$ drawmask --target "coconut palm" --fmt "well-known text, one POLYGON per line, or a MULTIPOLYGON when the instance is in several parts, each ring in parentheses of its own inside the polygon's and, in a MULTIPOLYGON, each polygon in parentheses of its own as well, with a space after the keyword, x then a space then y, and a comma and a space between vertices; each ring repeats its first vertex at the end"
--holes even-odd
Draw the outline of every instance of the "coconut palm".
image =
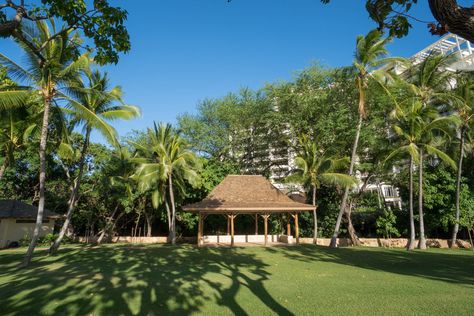
POLYGON ((78 162, 78 167, 77 176, 73 181, 65 220, 57 238, 49 249, 49 253, 53 254, 57 251, 62 240, 69 226, 78 199, 80 186, 85 166, 85 159, 88 151, 91 132, 96 129, 115 146, 117 142, 117 134, 115 129, 108 123, 119 119, 128 120, 138 116, 141 113, 137 107, 124 104, 122 100, 122 93, 121 88, 117 86, 110 88, 107 74, 102 74, 98 71, 92 71, 87 67, 85 73, 85 81, 81 79, 77 85, 69 87, 70 92, 77 97, 73 98, 65 97, 69 102, 65 110, 66 114, 70 116, 75 125, 83 127, 85 136, 78 162))
MULTIPOLYGON (((425 108, 425 114, 430 113, 424 117, 420 117, 423 124, 428 123, 438 116, 438 112, 445 110, 447 105, 454 98, 450 90, 453 77, 453 73, 446 70, 454 57, 453 55, 430 54, 422 63, 411 65, 402 76, 406 78, 398 82, 406 92, 405 102, 410 103, 416 103, 425 108), (428 121, 422 121, 426 118, 428 121)), ((424 145, 419 147, 419 191, 418 197, 419 225, 420 235, 418 247, 421 249, 426 249, 426 243, 424 223, 423 204, 423 164, 425 156, 425 152, 424 147, 434 142, 433 144, 439 143, 439 138, 433 138, 432 130, 426 130, 426 132, 419 137, 418 142, 424 145)), ((453 131, 448 129, 452 126, 448 122, 436 120, 447 124, 443 128, 441 125, 436 129, 439 134, 440 130, 444 135, 449 137, 453 131)), ((448 119, 455 124, 455 116, 448 119)), ((450 163, 453 162, 447 155, 450 163)))
POLYGON ((114 151, 105 171, 104 172, 107 176, 104 182, 105 188, 110 194, 112 200, 116 203, 111 214, 107 218, 105 225, 97 240, 97 244, 101 244, 107 234, 111 234, 118 220, 127 213, 127 208, 125 206, 133 197, 133 190, 136 186, 136 182, 132 177, 135 171, 135 166, 133 162, 132 153, 128 147, 118 144, 114 151))
POLYGON ((457 116, 451 116, 441 117, 436 109, 424 106, 420 101, 413 100, 409 104, 405 103, 401 104, 393 111, 391 115, 395 122, 391 127, 397 136, 399 147, 390 153, 386 159, 388 161, 397 156, 409 156, 409 206, 410 228, 410 236, 407 249, 412 250, 415 246, 415 232, 413 202, 413 179, 414 165, 418 164, 420 172, 419 183, 419 194, 420 236, 419 248, 426 248, 426 243, 424 234, 423 215, 422 207, 423 201, 423 181, 422 172, 425 155, 432 155, 437 157, 454 168, 456 168, 454 161, 444 152, 439 148, 443 139, 434 135, 449 135, 451 128, 457 123, 457 116))
POLYGON ((317 221, 317 191, 322 184, 333 185, 337 185, 343 187, 351 186, 357 183, 352 176, 346 174, 338 173, 338 169, 346 167, 349 162, 349 158, 334 159, 325 155, 324 151, 318 149, 317 144, 306 135, 302 135, 299 139, 299 143, 301 148, 300 152, 295 160, 297 168, 293 175, 289 176, 287 180, 292 181, 296 180, 312 190, 312 203, 314 207, 313 214, 314 225, 313 242, 317 244, 317 234, 318 230, 317 221))
POLYGON ((10 80, 4 79, 3 81, 0 76, 0 111, 13 110, 26 105, 28 97, 29 97, 30 93, 27 87, 20 87, 13 84, 10 80))
POLYGON ((461 122, 458 133, 459 139, 459 153, 457 166, 456 189, 456 202, 455 209, 456 207, 455 220, 450 247, 452 247, 456 244, 457 236, 459 230, 460 210, 460 198, 463 160, 465 153, 465 147, 466 139, 471 136, 474 119, 474 79, 472 75, 465 74, 463 77, 458 78, 455 91, 457 97, 454 103, 461 122))
POLYGON ((137 149, 139 157, 136 161, 140 163, 136 172, 136 177, 143 189, 147 189, 152 191, 152 201, 155 208, 160 202, 169 201, 170 208, 167 207, 169 230, 169 239, 173 245, 176 241, 176 214, 175 191, 175 185, 180 187, 185 181, 196 187, 199 179, 196 170, 198 167, 198 161, 196 155, 189 150, 183 138, 179 136, 170 124, 160 124, 158 127, 155 122, 153 129, 148 129, 146 139, 141 142, 133 143, 137 149), (169 191, 165 194, 165 188, 169 191))
POLYGON ((54 20, 48 22, 43 20, 32 25, 24 26, 21 31, 24 37, 31 40, 28 45, 23 42, 17 42, 26 55, 26 67, 24 68, 3 54, 0 54, 0 65, 5 67, 10 77, 28 85, 41 96, 43 117, 41 127, 41 132, 39 148, 40 167, 39 174, 39 198, 37 219, 31 242, 26 253, 22 266, 27 266, 31 260, 39 235, 43 219, 45 200, 46 156, 46 147, 48 136, 48 130, 51 106, 56 104, 60 96, 58 92, 70 86, 75 81, 87 62, 87 56, 83 55, 73 60, 80 40, 77 34, 70 31, 61 32, 55 38, 51 39, 51 35, 57 33, 54 20))
MULTIPOLYGON (((357 158, 357 152, 362 125, 363 121, 366 117, 366 97, 368 84, 369 80, 374 78, 371 73, 375 68, 396 60, 392 58, 384 58, 388 52, 385 46, 391 40, 388 38, 383 38, 381 32, 375 30, 370 32, 365 36, 358 36, 356 42, 356 47, 355 56, 353 64, 357 71, 355 80, 359 94, 358 111, 359 116, 356 128, 356 132, 352 148, 351 158, 349 168, 349 176, 353 176, 355 163, 357 158)), ((340 226, 343 214, 347 211, 347 202, 349 194, 349 186, 344 189, 344 192, 339 213, 336 222, 334 233, 331 239, 330 246, 337 247, 337 238, 339 234, 340 226)), ((351 235, 352 242, 358 245, 358 239, 351 235)))

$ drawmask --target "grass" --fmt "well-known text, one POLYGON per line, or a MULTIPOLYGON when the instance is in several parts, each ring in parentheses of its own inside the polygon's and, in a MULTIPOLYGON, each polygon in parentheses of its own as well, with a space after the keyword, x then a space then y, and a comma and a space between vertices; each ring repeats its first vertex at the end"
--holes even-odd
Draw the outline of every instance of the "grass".
POLYGON ((75 315, 115 315, 212 314, 293 315, 335 314, 366 315, 380 314, 471 315, 474 308, 474 254, 468 250, 435 250, 408 252, 399 249, 353 248, 331 249, 317 246, 221 248, 198 248, 191 246, 143 245, 108 245, 100 247, 80 246, 65 246, 57 257, 48 257, 43 249, 37 252, 30 268, 23 270, 16 269, 26 249, 0 250, 0 308, 2 315, 75 315))

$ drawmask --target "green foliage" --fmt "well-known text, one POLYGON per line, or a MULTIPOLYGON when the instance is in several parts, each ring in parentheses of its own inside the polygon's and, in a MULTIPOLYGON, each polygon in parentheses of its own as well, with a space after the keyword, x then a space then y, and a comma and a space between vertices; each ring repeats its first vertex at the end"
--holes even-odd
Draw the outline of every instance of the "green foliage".
POLYGON ((18 28, 27 25, 30 20, 58 19, 66 24, 64 29, 50 34, 51 41, 56 37, 61 37, 63 32, 80 29, 86 37, 92 39, 95 47, 85 46, 88 51, 96 50, 95 59, 99 64, 110 63, 117 63, 119 58, 119 53, 128 52, 131 47, 129 35, 124 25, 127 18, 127 12, 122 8, 110 5, 108 0, 96 0, 92 1, 80 0, 41 0, 41 5, 37 5, 33 0, 29 3, 14 4, 9 1, 0 1, 0 24, 4 32, 0 34, 1 37, 8 37, 12 36, 26 44, 31 38, 18 36, 16 32, 17 27, 8 27, 11 22, 7 17, 7 13, 14 12, 19 10, 25 12, 23 19, 19 16, 20 22, 18 28))
POLYGON ((390 210, 384 209, 380 215, 378 217, 376 221, 377 233, 385 238, 392 238, 392 236, 399 237, 400 233, 399 232, 395 226, 397 218, 394 213, 390 210))
MULTIPOLYGON (((387 29, 390 35, 390 36, 401 37, 406 36, 412 26, 409 21, 409 13, 413 5, 417 4, 418 0, 391 0, 387 1, 373 0, 366 0, 366 9, 369 14, 369 16, 377 25, 377 30, 382 30, 387 29)), ((321 2, 327 4, 332 0, 321 0, 321 2)))

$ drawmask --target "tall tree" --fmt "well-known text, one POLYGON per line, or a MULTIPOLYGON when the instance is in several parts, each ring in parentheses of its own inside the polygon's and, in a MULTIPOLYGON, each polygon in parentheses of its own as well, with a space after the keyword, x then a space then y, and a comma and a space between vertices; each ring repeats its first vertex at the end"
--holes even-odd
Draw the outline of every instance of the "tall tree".
MULTIPOLYGON (((358 36, 356 42, 355 58, 353 63, 357 71, 355 80, 359 94, 359 101, 358 108, 359 116, 356 128, 355 138, 353 143, 349 171, 349 176, 353 176, 355 164, 357 159, 357 153, 363 121, 366 117, 366 98, 368 82, 373 77, 369 72, 375 68, 394 60, 385 58, 388 52, 384 46, 389 42, 389 38, 383 38, 381 32, 377 31, 372 31, 365 36, 358 36)), ((333 236, 331 237, 330 247, 337 247, 337 239, 339 232, 342 216, 346 213, 349 217, 351 212, 347 210, 347 202, 349 195, 349 187, 345 187, 339 213, 337 218, 333 236)), ((359 243, 355 235, 350 233, 353 244, 357 245, 359 243)))
POLYGON ((314 227, 313 236, 313 241, 316 245, 318 236, 317 215, 317 191, 322 184, 331 185, 337 185, 343 187, 351 186, 357 183, 352 176, 346 174, 338 173, 337 170, 346 167, 349 162, 348 158, 335 159, 327 156, 324 151, 318 148, 315 142, 310 139, 306 134, 299 137, 300 152, 295 160, 297 168, 292 176, 287 178, 288 181, 297 181, 302 183, 305 187, 309 187, 312 191, 312 203, 314 207, 313 214, 314 227))
MULTIPOLYGON (((408 102, 402 103, 391 113, 394 120, 392 128, 398 138, 397 148, 390 153, 386 159, 388 161, 395 157, 399 156, 408 155, 409 159, 409 204, 410 226, 410 236, 407 249, 412 250, 415 246, 415 233, 413 203, 413 178, 414 164, 418 164, 419 170, 423 170, 423 165, 424 153, 433 155, 455 168, 455 163, 448 155, 437 147, 438 143, 435 142, 431 136, 436 132, 444 134, 448 133, 457 120, 455 116, 440 117, 438 111, 432 107, 425 107, 422 102, 415 100, 411 100, 408 102)), ((423 181, 422 174, 420 171, 419 178, 419 193, 420 237, 419 248, 426 249, 426 242, 424 234, 423 211, 423 198, 422 194, 423 190, 423 181)))
POLYGON ((71 86, 76 80, 87 63, 88 56, 84 55, 75 60, 71 59, 81 41, 77 34, 72 34, 71 30, 62 32, 51 41, 50 36, 56 32, 55 22, 51 20, 49 23, 45 21, 37 22, 34 27, 25 27, 21 29, 23 36, 33 39, 32 47, 20 41, 17 42, 23 50, 26 56, 26 69, 4 55, 0 53, 0 65, 4 66, 12 78, 23 82, 32 84, 31 89, 36 91, 42 96, 43 110, 43 119, 42 123, 39 150, 40 163, 39 182, 39 198, 37 219, 31 242, 21 266, 26 266, 30 263, 38 238, 42 223, 45 201, 46 157, 46 147, 48 136, 49 120, 51 107, 59 98, 58 91, 71 86), (42 58, 37 58, 38 51, 42 58))
POLYGON ((141 162, 137 169, 136 176, 141 185, 153 191, 152 196, 152 201, 156 205, 161 201, 169 202, 169 208, 167 207, 169 230, 169 239, 172 244, 176 244, 176 214, 175 191, 175 184, 179 187, 186 181, 193 185, 199 184, 199 178, 197 173, 198 163, 197 157, 189 149, 184 139, 179 136, 170 124, 161 124, 158 126, 154 123, 154 129, 149 128, 147 134, 147 139, 143 142, 134 144, 138 150, 139 158, 136 162, 141 162), (166 186, 168 193, 166 194, 163 189, 166 186))
POLYGON ((110 88, 107 74, 101 74, 98 70, 92 71, 86 67, 85 76, 85 80, 79 80, 78 84, 69 88, 77 98, 66 98, 69 102, 66 111, 76 125, 83 126, 85 136, 84 141, 78 162, 77 175, 73 181, 65 220, 57 238, 51 246, 49 251, 52 255, 57 251, 63 238, 69 226, 79 195, 80 186, 84 170, 86 157, 88 152, 91 132, 97 130, 110 142, 115 146, 117 142, 117 134, 114 128, 109 123, 119 119, 128 120, 138 116, 140 112, 137 107, 124 104, 122 98, 122 93, 121 88, 117 86, 110 88))
MULTIPOLYGON (((446 111, 446 106, 454 98, 450 90, 453 77, 453 73, 447 69, 449 65, 453 60, 455 56, 449 55, 444 56, 437 54, 432 54, 420 63, 411 66, 401 75, 407 79, 400 82, 406 92, 406 97, 405 102, 412 103, 418 103, 425 109, 424 116, 420 115, 418 125, 423 129, 423 125, 427 127, 421 135, 417 135, 416 141, 419 147, 419 187, 418 202, 419 216, 420 238, 418 246, 421 249, 426 249, 426 244, 423 207, 423 175, 425 154, 433 154, 433 150, 440 146, 440 135, 435 135, 440 133, 444 136, 450 138, 454 131, 452 128, 457 122, 455 115, 442 120, 438 119, 439 112, 446 111), (438 125, 434 127, 430 125, 433 120, 438 125)), ((453 160, 440 150, 437 155, 445 161, 451 164, 453 160)))
POLYGON ((458 133, 459 141, 459 148, 457 168, 456 186, 455 219, 450 247, 456 246, 457 236, 459 229, 460 213, 461 207, 460 205, 462 172, 463 170, 463 161, 465 154, 466 138, 471 138, 474 119, 474 77, 470 74, 464 74, 462 77, 458 78, 456 85, 455 93, 457 97, 454 103, 461 122, 458 133))

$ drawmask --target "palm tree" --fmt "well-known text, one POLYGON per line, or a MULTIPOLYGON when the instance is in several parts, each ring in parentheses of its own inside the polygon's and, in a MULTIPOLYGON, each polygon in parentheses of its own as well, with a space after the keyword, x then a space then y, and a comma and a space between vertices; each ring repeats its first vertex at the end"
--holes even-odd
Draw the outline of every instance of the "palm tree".
MULTIPOLYGON (((363 122, 366 117, 366 96, 369 79, 374 78, 371 74, 371 70, 387 63, 396 60, 389 58, 382 58, 388 54, 385 46, 390 40, 390 38, 382 38, 382 33, 376 30, 370 32, 365 36, 358 36, 356 42, 355 58, 353 64, 357 71, 355 80, 359 94, 358 111, 359 116, 356 128, 356 132, 352 148, 351 158, 349 168, 349 176, 353 176, 355 163, 357 158, 357 151, 359 143, 360 134, 363 122)), ((344 190, 339 213, 337 218, 334 232, 330 243, 330 247, 337 247, 337 238, 339 234, 340 226, 343 214, 347 211, 347 202, 350 188, 348 185, 344 190)), ((356 245, 359 244, 357 238, 351 234, 352 243, 356 245)))
POLYGON ((309 187, 312 191, 312 205, 315 207, 313 211, 314 228, 313 241, 316 245, 318 228, 317 223, 317 189, 320 189, 321 184, 336 185, 344 187, 356 184, 355 179, 349 175, 335 172, 341 168, 346 167, 349 162, 349 158, 334 159, 329 157, 321 150, 319 150, 315 142, 310 139, 307 135, 302 135, 299 139, 301 150, 295 161, 297 168, 293 174, 286 179, 292 181, 297 181, 303 183, 305 187, 309 187))
POLYGON ((176 220, 175 183, 180 187, 185 181, 196 187, 198 183, 199 178, 196 171, 198 167, 198 160, 194 153, 190 151, 183 138, 179 136, 170 124, 160 124, 158 127, 155 122, 153 129, 148 128, 146 140, 142 142, 133 143, 137 149, 139 157, 136 161, 140 163, 136 172, 136 177, 143 189, 147 189, 152 190, 152 201, 155 207, 161 202, 165 201, 166 205, 169 197, 169 207, 167 207, 169 230, 169 238, 172 244, 176 244, 176 220), (166 187, 168 191, 166 195, 165 191, 166 187))
POLYGON ((398 138, 400 146, 389 154, 386 159, 386 162, 397 156, 409 155, 409 205, 410 227, 410 236, 407 249, 412 250, 415 246, 415 231, 413 205, 413 177, 414 165, 418 164, 420 169, 419 186, 419 194, 420 236, 419 248, 423 249, 427 247, 424 235, 423 213, 422 209, 423 199, 423 179, 422 177, 423 161, 425 153, 439 158, 444 162, 455 168, 455 163, 447 154, 438 148, 441 144, 439 137, 433 137, 436 133, 443 135, 448 135, 451 128, 457 123, 457 118, 453 116, 440 117, 438 111, 432 107, 426 107, 421 102, 413 100, 409 104, 405 103, 400 104, 392 113, 392 117, 395 121, 392 128, 398 138))
POLYGON ((17 84, 7 77, 6 71, 2 68, 0 68, 0 111, 10 110, 18 108, 26 105, 27 98, 29 97, 29 92, 27 87, 22 87, 17 85, 17 84))
POLYGON ((116 138, 117 134, 115 130, 108 122, 120 119, 127 120, 138 116, 141 113, 137 107, 124 104, 122 100, 122 93, 121 88, 117 86, 110 89, 107 74, 102 74, 98 71, 92 71, 87 67, 85 72, 86 82, 80 80, 77 85, 69 88, 72 94, 76 95, 76 98, 65 98, 70 102, 65 110, 75 125, 82 125, 85 131, 85 137, 79 159, 77 176, 73 181, 65 220, 57 238, 51 246, 49 251, 52 255, 57 251, 62 240, 69 226, 78 199, 80 186, 84 170, 85 160, 88 150, 91 132, 96 129, 115 146, 117 142, 116 138))
POLYGON ((99 236, 96 244, 101 244, 106 234, 112 232, 118 220, 127 213, 127 208, 124 207, 127 202, 133 199, 133 191, 136 186, 136 182, 132 177, 135 171, 135 167, 133 162, 132 153, 128 147, 118 144, 113 153, 110 161, 104 171, 105 181, 101 182, 106 186, 104 188, 110 195, 111 200, 115 202, 115 206, 112 212, 108 217, 106 221, 105 226, 99 236), (121 208, 123 210, 117 215, 121 208))
POLYGON ((456 209, 455 220, 450 247, 452 247, 456 244, 457 236, 459 230, 460 210, 460 199, 461 185, 463 162, 463 158, 465 154, 465 145, 466 137, 471 136, 472 127, 474 120, 474 83, 472 75, 466 75, 458 78, 455 93, 457 97, 454 102, 461 122, 458 133, 459 139, 459 155, 457 167, 456 190, 456 209))
POLYGON ((51 19, 49 23, 45 21, 38 21, 31 27, 27 26, 22 28, 23 37, 31 39, 29 46, 23 42, 17 42, 23 50, 26 56, 26 69, 4 55, 0 53, 0 65, 5 67, 11 78, 31 85, 31 89, 36 91, 42 97, 43 113, 39 150, 40 165, 39 176, 39 198, 37 219, 31 242, 29 246, 21 266, 26 267, 31 260, 39 235, 42 224, 45 201, 46 157, 46 149, 50 112, 51 106, 56 104, 60 96, 58 92, 74 83, 87 62, 87 55, 82 55, 73 61, 80 40, 77 34, 70 31, 61 32, 52 40, 51 35, 56 33, 55 22, 51 19))
MULTIPOLYGON (((443 110, 453 97, 452 93, 446 90, 450 87, 453 76, 452 72, 445 70, 455 57, 451 55, 430 54, 423 62, 410 66, 402 76, 406 77, 405 81, 399 81, 407 93, 406 102, 410 103, 412 102, 419 103, 422 107, 426 108, 425 117, 421 117, 421 124, 428 124, 432 120, 439 116, 438 112, 443 110)), ((425 130, 424 134, 420 135, 418 141, 421 146, 419 148, 419 189, 418 200, 420 237, 418 247, 421 249, 426 249, 426 243, 424 223, 423 204, 423 164, 426 150, 432 150, 437 148, 436 143, 439 143, 440 138, 434 139, 433 130, 425 130), (435 146, 428 147, 431 143, 435 146)), ((456 122, 454 115, 447 120, 435 120, 442 123, 435 130, 449 137, 452 132, 450 129, 456 122)), ((445 155, 445 161, 451 164, 452 160, 442 152, 436 154, 441 158, 445 155)))

